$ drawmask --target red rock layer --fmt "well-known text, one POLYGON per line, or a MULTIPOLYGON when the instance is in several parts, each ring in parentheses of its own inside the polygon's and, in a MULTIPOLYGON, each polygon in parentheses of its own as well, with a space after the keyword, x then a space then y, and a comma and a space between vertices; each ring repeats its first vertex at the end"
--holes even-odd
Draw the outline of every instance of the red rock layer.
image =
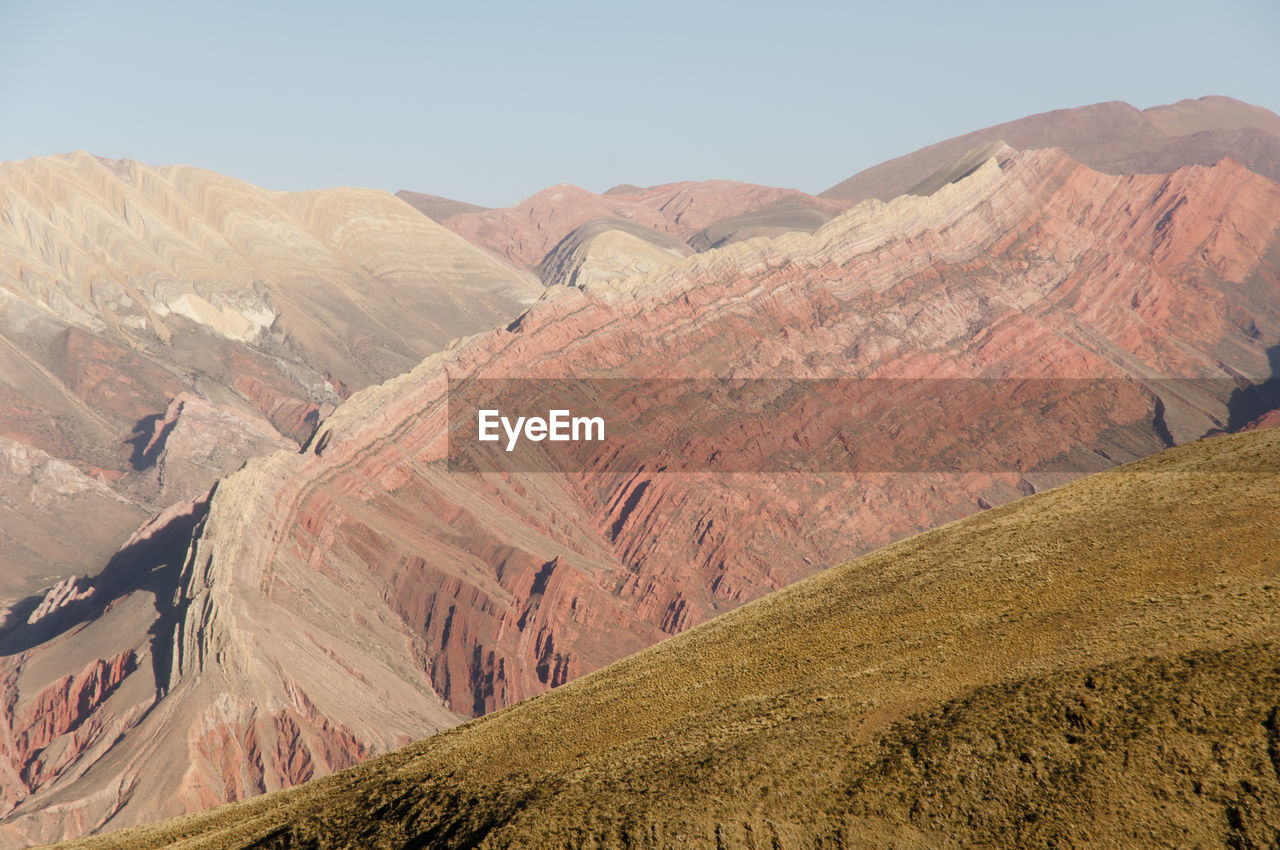
MULTIPOLYGON (((584 474, 450 473, 445 462, 448 377, 1110 377, 1159 391, 1169 434, 1184 441, 1230 421, 1235 395, 1159 378, 1266 379, 1280 334, 1280 187, 1231 162, 1141 178, 1101 176, 1053 150, 1016 154, 1000 169, 993 163, 931 197, 861 205, 817 231, 710 251, 650 277, 548 297, 505 330, 479 335, 398 378, 352 395, 322 426, 303 451, 256 460, 218 486, 205 517, 196 509, 148 532, 170 548, 139 545, 118 560, 150 583, 105 590, 101 614, 68 605, 45 626, 5 663, 20 685, 11 710, 20 717, 50 682, 99 663, 104 649, 89 643, 91 629, 106 629, 137 656, 137 666, 90 715, 93 723, 130 732, 107 752, 72 747, 76 757, 37 789, 10 781, 8 835, 16 839, 75 833, 107 821, 118 826, 292 782, 456 721, 531 696, 856 553, 1061 480, 1027 474, 662 474, 652 469, 613 469, 607 456, 584 474)), ((1061 440, 1107 449, 1099 466, 1163 445, 1149 407, 1125 402, 1107 413, 1089 408, 1068 434, 1006 433, 1031 465, 1062 450, 1061 440)), ((979 424, 982 410, 942 424, 919 412, 902 422, 922 435, 979 424)))
POLYGON ((41 690, 18 711, 13 704, 14 691, 8 691, 6 725, 9 734, 0 746, 8 767, 14 770, 27 790, 34 790, 49 782, 84 749, 88 741, 103 731, 96 721, 95 711, 126 676, 138 668, 135 653, 126 650, 113 658, 97 660, 81 671, 66 675, 41 690), (50 759, 49 744, 71 732, 75 737, 74 745, 50 759))

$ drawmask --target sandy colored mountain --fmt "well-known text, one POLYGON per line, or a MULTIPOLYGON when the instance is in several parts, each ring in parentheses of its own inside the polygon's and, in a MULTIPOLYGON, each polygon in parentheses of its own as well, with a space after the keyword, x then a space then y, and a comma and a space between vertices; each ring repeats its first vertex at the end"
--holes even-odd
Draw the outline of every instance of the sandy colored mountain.
MULTIPOLYGON (((554 688, 806 576, 911 534, 1063 481, 1039 468, 1067 454, 1078 471, 1106 466, 1264 416, 1280 338, 1280 187, 1231 161, 1162 175, 1119 177, 1096 173, 1056 150, 997 157, 928 196, 865 202, 815 231, 739 242, 624 281, 555 289, 507 327, 473 337, 404 374, 348 397, 303 448, 255 460, 219 484, 211 498, 158 519, 117 555, 105 576, 60 589, 41 618, 5 633, 6 841, 20 843, 121 826, 281 788, 554 688), (654 465, 612 469, 607 453, 583 474, 451 473, 445 461, 449 378, 598 376, 845 378, 979 377, 1107 379, 1115 392, 1032 429, 1007 427, 987 409, 958 408, 942 419, 912 412, 893 439, 958 439, 976 432, 1007 434, 1025 471, 916 474, 661 474, 654 465)), ((785 434, 815 413, 798 400, 759 432, 785 434)), ((703 434, 678 452, 704 458, 740 430, 703 434)), ((785 456, 788 446, 758 441, 785 456)))
POLYGON ((692 248, 674 237, 653 229, 634 224, 627 220, 615 217, 592 219, 571 232, 549 253, 536 270, 540 278, 548 285, 585 286, 589 284, 623 279, 667 268, 694 252, 692 248))
POLYGON ((295 193, 268 192, 221 175, 179 165, 155 169, 132 162, 108 162, 80 153, 67 157, 9 163, 0 168, 0 180, 7 185, 3 249, 6 288, 32 309, 92 332, 135 330, 167 343, 182 318, 223 338, 265 346, 270 341, 347 386, 360 386, 398 374, 455 336, 493 325, 536 292, 530 280, 413 213, 406 204, 385 193, 354 188, 295 193))
MULTIPOLYGON (((239 467, 247 456, 306 439, 321 416, 352 391, 402 372, 457 337, 506 323, 542 291, 534 277, 481 252, 384 192, 348 189, 301 193, 270 192, 211 172, 180 166, 158 168, 76 154, 0 165, 0 434, 108 486, 92 520, 80 528, 81 558, 67 545, 52 559, 29 542, 4 540, 0 598, 8 604, 73 573, 95 572, 146 516, 168 505, 172 496, 202 493, 219 477, 239 467), (157 440, 154 426, 173 428, 167 414, 178 397, 190 401, 176 431, 157 440), (185 444, 199 455, 189 462, 174 455, 185 444), (156 483, 158 463, 167 479, 156 483)), ((64 537, 60 511, 30 508, 19 533, 58 541, 64 537)), ((4 496, 17 503, 26 484, 4 485, 4 496)))
POLYGON ((1058 147, 1090 168, 1109 174, 1166 173, 1188 165, 1210 165, 1227 157, 1274 181, 1280 181, 1280 117, 1265 109, 1222 96, 1211 96, 1140 110, 1119 101, 1042 113, 955 137, 869 168, 821 193, 820 197, 858 202, 869 197, 886 200, 912 190, 948 163, 975 148, 1000 140, 1018 149, 1058 147))
POLYGON ((406 847, 848 847, 1267 846, 1280 821, 1280 429, 1205 440, 950 524, 824 572, 547 694, 326 779, 238 805, 76 843, 77 848, 369 846, 406 847))

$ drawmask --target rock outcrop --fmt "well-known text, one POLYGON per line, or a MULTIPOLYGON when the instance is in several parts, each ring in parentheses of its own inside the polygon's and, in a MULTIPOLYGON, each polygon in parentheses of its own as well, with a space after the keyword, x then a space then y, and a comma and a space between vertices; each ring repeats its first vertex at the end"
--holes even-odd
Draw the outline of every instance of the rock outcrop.
POLYGON ((505 329, 477 335, 396 378, 352 394, 298 451, 256 459, 218 485, 210 498, 157 520, 117 555, 108 571, 36 623, 8 632, 4 668, 13 742, 28 734, 23 719, 67 715, 55 694, 90 693, 80 716, 36 752, 9 744, 6 836, 18 842, 132 823, 284 785, 546 690, 763 594, 890 541, 1064 480, 1033 469, 1072 446, 1100 468, 1229 425, 1241 397, 1267 380, 1280 331, 1280 186, 1231 161, 1149 176, 1107 176, 1053 149, 995 159, 927 196, 865 202, 815 231, 731 244, 626 281, 556 288, 505 329), (985 421, 980 410, 962 410, 943 422, 915 410, 900 426, 919 435, 992 430, 1023 455, 1026 471, 906 474, 662 473, 657 465, 614 468, 606 453, 587 471, 568 474, 451 472, 448 465, 449 379, 594 377, 603 374, 635 378, 1095 378, 1115 382, 1120 404, 1083 408, 1052 435, 985 421))
POLYGON ((250 412, 213 404, 191 393, 184 392, 175 397, 163 415, 149 423, 149 430, 138 434, 133 463, 136 470, 121 484, 123 489, 146 503, 167 505, 196 499, 204 495, 211 483, 234 471, 248 459, 282 450, 297 451, 297 444, 281 436, 265 419, 250 412))
POLYGON ((790 232, 801 232, 812 233, 833 216, 826 211, 795 201, 783 200, 756 210, 722 219, 709 225, 690 237, 689 245, 699 252, 760 236, 776 236, 790 232))
POLYGON ((0 617, 11 623, 24 620, 44 588, 85 571, 100 569, 118 548, 121 531, 137 527, 147 516, 147 511, 100 477, 92 477, 71 463, 55 458, 26 443, 0 436, 0 563, 3 567, 0 592, 0 617))

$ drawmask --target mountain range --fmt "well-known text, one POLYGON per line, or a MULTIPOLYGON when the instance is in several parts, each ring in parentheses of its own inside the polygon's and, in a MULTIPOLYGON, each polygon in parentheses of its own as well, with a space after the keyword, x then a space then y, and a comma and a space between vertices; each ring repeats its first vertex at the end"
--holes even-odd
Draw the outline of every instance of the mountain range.
MULTIPOLYGON (((247 809, 255 842, 349 835, 351 813, 390 805, 369 840, 579 841, 671 843, 675 835, 746 846, 769 832, 786 847, 823 811, 853 838, 930 846, 976 774, 928 774, 954 806, 931 809, 903 747, 962 762, 992 705, 1008 698, 1036 717, 1093 673, 1129 691, 1172 676, 1244 677, 1233 699, 1259 711, 1275 642, 1265 518, 1274 455, 1271 437, 1200 438, 1280 424, 1280 188, 1274 172, 1280 117, 1222 97, 1139 111, 1118 103, 1050 113, 947 141, 862 173, 820 195, 724 181, 590 191, 559 185, 503 210, 417 194, 348 189, 278 194, 189 167, 157 168, 78 155, 0 165, 0 291, 4 291, 0 495, 6 621, 0 632, 0 841, 14 847, 142 823, 298 785, 494 711, 495 717, 358 770, 280 805, 247 809), (943 443, 980 461, 964 470, 786 468, 807 428, 839 434, 848 414, 803 397, 780 399, 764 425, 722 421, 637 462, 624 440, 572 470, 460 471, 449 464, 450 393, 460 382, 596 379, 671 383, 670 410, 693 410, 696 381, 843 381, 888 388, 866 402, 887 424, 859 447, 873 456, 943 443), (801 791, 807 754, 754 792, 744 778, 794 742, 806 754, 836 728, 793 701, 831 676, 836 723, 855 757, 843 774, 819 758, 812 789, 801 791), (610 716, 582 692, 670 680, 675 698, 641 689, 613 739, 584 718, 610 716), (923 398, 921 380, 1009 381, 1017 406, 923 398), (821 623, 811 640, 857 649, 865 697, 834 657, 792 652, 799 622, 821 623), (1185 553, 1178 541, 1235 530, 1249 557, 1234 565, 1185 553), (584 826, 566 814, 602 783, 620 788, 613 815, 584 826), (1016 630, 996 614, 1032 604, 1023 580, 1058 589, 1036 600, 1042 629, 1016 630), (1198 513, 1193 469, 1223 476, 1220 514, 1198 513), (870 649, 885 642, 917 653, 893 657, 940 665, 914 679, 870 649), (928 649, 926 616, 953 617, 955 652, 928 649), (373 800, 367 783, 461 746, 373 800), (1040 381, 1085 381, 1095 390, 1066 402, 1034 395, 1040 381), (978 512, 928 562, 911 559, 943 537, 913 536, 978 512), (1072 479, 1188 443, 1162 459, 1035 496, 1072 479), (729 446, 748 447, 754 466, 716 472, 709 463, 729 446), (828 621, 857 598, 880 633, 828 621), (1096 657, 1069 643, 1076 617, 1099 642, 1096 657), (1112 558, 1115 594, 1087 601, 1112 558), (1149 576, 1151 545, 1179 555, 1149 576), (972 662, 1010 651, 1016 634, 1026 661, 972 662), (888 576, 938 576, 926 593, 888 576), (1028 530, 1038 516, 1077 531, 1028 530), (1113 517, 1100 505, 1145 504, 1113 517), (1158 514, 1163 532, 1134 530, 1158 514), (81 518, 82 540, 60 532, 81 518), (701 797, 687 789, 724 777, 701 797)), ((974 842, 1072 835, 1038 797, 1044 832, 998 810, 967 827, 974 842)), ((1273 816, 1268 789, 1234 803, 1220 782, 1213 798, 1249 831, 1273 816)), ((1030 795, 1020 766, 1064 771, 1056 749, 1039 761, 964 763, 1030 795)), ((1114 689, 1098 699, 1105 729, 1118 724, 1129 699, 1114 689)), ((1183 723, 1173 691, 1154 689, 1155 715, 1183 723)))

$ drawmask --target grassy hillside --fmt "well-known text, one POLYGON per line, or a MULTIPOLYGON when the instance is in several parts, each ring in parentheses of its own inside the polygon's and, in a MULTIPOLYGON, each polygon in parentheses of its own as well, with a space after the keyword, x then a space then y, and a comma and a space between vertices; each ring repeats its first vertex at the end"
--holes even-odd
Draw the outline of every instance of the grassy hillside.
POLYGON ((74 847, 434 847, 717 847, 1184 846, 1275 847, 1280 840, 1280 429, 1203 441, 960 521, 827 571, 559 689, 340 774, 288 791, 161 824, 77 842, 74 847))

